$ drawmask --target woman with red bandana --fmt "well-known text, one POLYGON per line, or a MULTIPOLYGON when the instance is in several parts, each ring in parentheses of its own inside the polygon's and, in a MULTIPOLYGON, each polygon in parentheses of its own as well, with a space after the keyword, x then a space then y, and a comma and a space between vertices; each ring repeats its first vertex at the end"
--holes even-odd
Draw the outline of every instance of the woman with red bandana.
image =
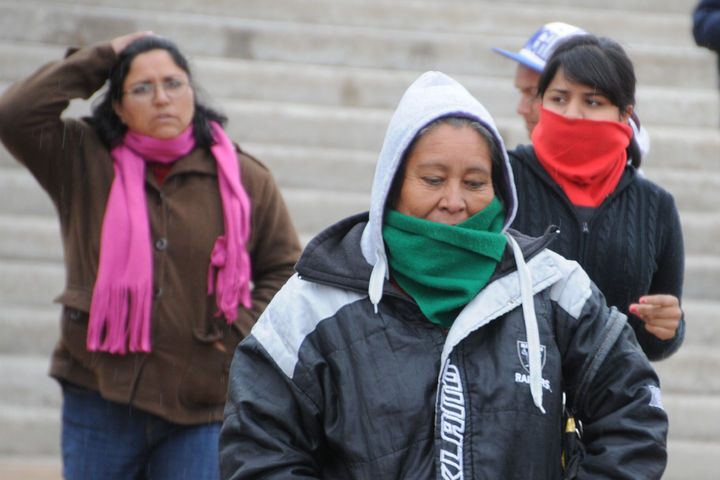
POLYGON ((217 444, 226 396, 228 370, 235 347, 250 330, 267 303, 292 273, 301 248, 287 209, 269 170, 230 141, 222 126, 227 118, 200 102, 187 60, 173 42, 141 31, 68 52, 66 58, 47 64, 28 78, 13 85, 0 97, 0 138, 11 153, 33 174, 57 207, 64 250, 67 284, 56 300, 62 305, 61 335, 51 359, 50 374, 60 382, 63 391, 62 428, 63 478, 70 480, 173 479, 218 480, 217 444), (86 119, 61 116, 71 99, 93 96, 107 82, 109 88, 86 119))
POLYGON ((611 39, 585 35, 571 38, 559 45, 548 61, 539 81, 538 94, 541 104, 540 120, 532 135, 532 145, 521 146, 509 153, 519 197, 519 209, 512 227, 532 235, 541 235, 551 224, 559 230, 551 248, 566 257, 578 261, 605 295, 609 305, 614 305, 627 314, 643 349, 651 361, 666 358, 678 349, 684 339, 684 321, 680 303, 683 282, 684 260, 683 238, 677 210, 672 195, 638 173, 641 156, 628 121, 634 109, 636 80, 632 63, 620 45, 611 39))

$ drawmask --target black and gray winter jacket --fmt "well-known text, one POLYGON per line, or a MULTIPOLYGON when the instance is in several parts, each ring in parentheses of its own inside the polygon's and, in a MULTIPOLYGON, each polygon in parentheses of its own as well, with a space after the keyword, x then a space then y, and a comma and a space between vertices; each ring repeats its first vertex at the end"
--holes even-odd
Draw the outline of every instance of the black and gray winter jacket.
POLYGON ((661 405, 658 379, 621 312, 607 307, 604 298, 578 264, 546 249, 550 236, 534 239, 508 230, 516 203, 506 156, 504 168, 507 248, 490 281, 463 309, 449 330, 426 320, 415 302, 391 282, 382 235, 382 216, 387 195, 403 153, 419 129, 439 116, 462 115, 482 121, 503 144, 488 113, 465 89, 445 75, 432 71, 420 77, 407 91, 393 117, 377 167, 369 212, 348 218, 328 228, 309 243, 296 267, 297 272, 273 299, 249 335, 237 349, 232 365, 219 454, 222 479, 257 479, 559 479, 561 475, 561 417, 563 391, 583 421, 586 452, 577 478, 610 479, 660 478, 666 463, 667 416, 661 405))

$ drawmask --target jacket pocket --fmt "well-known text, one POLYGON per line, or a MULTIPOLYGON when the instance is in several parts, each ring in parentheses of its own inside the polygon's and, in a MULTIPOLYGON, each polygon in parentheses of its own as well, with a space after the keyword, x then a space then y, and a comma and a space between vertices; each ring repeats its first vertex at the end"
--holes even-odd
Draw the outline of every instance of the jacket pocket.
POLYGON ((90 368, 94 357, 93 353, 87 350, 87 333, 89 316, 88 313, 68 306, 63 306, 61 321, 61 339, 64 347, 74 359, 86 368, 90 368))
POLYGON ((181 381, 179 394, 182 403, 189 407, 204 407, 223 404, 225 402, 230 365, 232 359, 233 351, 225 348, 221 349, 218 345, 211 343, 197 343, 188 357, 187 365, 181 381))

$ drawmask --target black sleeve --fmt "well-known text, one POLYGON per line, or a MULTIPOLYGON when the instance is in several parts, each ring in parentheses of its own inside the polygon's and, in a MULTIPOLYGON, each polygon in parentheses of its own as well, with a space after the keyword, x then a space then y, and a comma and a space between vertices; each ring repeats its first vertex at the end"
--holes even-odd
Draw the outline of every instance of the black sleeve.
POLYGON ((255 338, 251 335, 239 345, 232 363, 224 420, 219 440, 219 462, 221 478, 225 480, 258 479, 320 479, 318 463, 315 456, 320 448, 316 439, 320 438, 317 408, 309 398, 295 386, 289 377, 285 375, 255 338))
POLYGON ((720 50, 720 1, 716 0, 702 0, 693 12, 693 35, 697 45, 716 51, 720 50))
POLYGON ((64 189, 73 189, 72 179, 67 172, 79 156, 87 134, 84 122, 61 118, 62 113, 73 99, 87 99, 104 85, 110 69, 117 58, 109 42, 70 52, 65 59, 46 64, 29 77, 13 84, 0 97, 0 138, 10 153, 21 163, 27 167, 53 199, 58 198, 64 189))
POLYGON ((661 404, 659 380, 649 361, 637 342, 634 332, 627 323, 623 314, 606 306, 602 295, 594 286, 592 294, 583 307, 580 316, 569 320, 573 325, 564 345, 563 370, 570 404, 576 406, 576 417, 582 421, 585 456, 579 467, 578 479, 660 479, 667 463, 666 439, 668 428, 668 418, 661 404), (609 337, 610 323, 617 326, 614 336, 609 337))
MULTIPOLYGON (((667 213, 661 216, 663 222, 658 226, 660 247, 655 262, 657 266, 657 270, 653 276, 649 289, 648 294, 670 294, 676 296, 681 302, 684 279, 684 242, 679 215, 672 195, 665 193, 660 210, 667 213)), ((663 359, 668 357, 678 350, 684 340, 685 328, 684 313, 674 337, 666 340, 661 340, 646 330, 643 323, 636 331, 639 342, 650 360, 654 361, 663 359)))

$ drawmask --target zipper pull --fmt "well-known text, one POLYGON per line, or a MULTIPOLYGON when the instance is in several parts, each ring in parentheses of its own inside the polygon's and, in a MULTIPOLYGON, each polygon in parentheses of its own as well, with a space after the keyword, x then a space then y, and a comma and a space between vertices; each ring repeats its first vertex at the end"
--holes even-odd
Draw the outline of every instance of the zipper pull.
POLYGON ((584 233, 589 233, 589 227, 587 222, 583 222, 582 231, 584 233))

